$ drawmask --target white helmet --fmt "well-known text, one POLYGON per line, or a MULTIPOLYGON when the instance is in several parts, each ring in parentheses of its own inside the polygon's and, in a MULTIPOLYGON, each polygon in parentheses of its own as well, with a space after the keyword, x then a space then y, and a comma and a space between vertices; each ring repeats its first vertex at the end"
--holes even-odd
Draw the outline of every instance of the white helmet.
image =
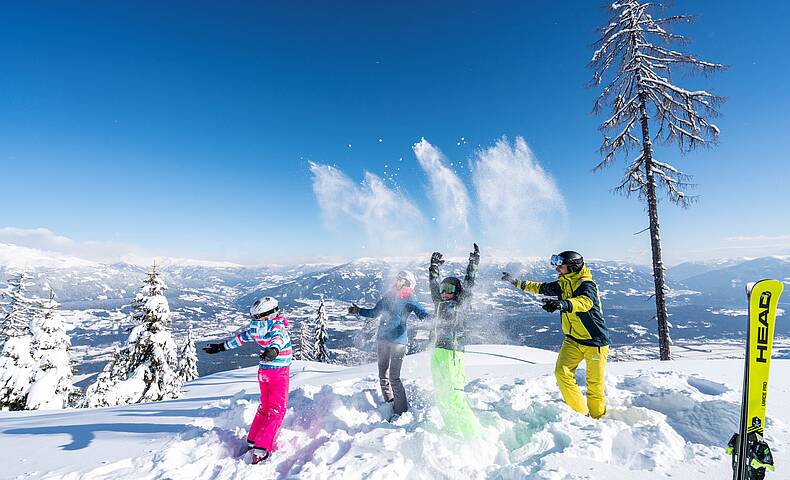
POLYGON ((250 315, 255 319, 262 318, 271 315, 279 310, 278 301, 272 297, 266 296, 255 301, 250 308, 250 315))
POLYGON ((401 279, 405 281, 407 287, 412 288, 416 288, 416 280, 415 276, 411 272, 405 271, 400 271, 396 276, 396 280, 401 279))

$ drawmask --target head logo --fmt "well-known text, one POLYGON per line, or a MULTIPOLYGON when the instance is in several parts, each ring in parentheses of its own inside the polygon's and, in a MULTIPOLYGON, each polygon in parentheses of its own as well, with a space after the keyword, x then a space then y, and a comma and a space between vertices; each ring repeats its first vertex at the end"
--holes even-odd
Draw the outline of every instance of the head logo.
POLYGON ((770 291, 766 291, 761 293, 758 304, 759 309, 758 318, 759 324, 757 330, 757 336, 756 343, 757 355, 756 362, 763 363, 767 363, 768 359, 765 355, 768 353, 769 333, 769 324, 770 302, 772 295, 770 291))

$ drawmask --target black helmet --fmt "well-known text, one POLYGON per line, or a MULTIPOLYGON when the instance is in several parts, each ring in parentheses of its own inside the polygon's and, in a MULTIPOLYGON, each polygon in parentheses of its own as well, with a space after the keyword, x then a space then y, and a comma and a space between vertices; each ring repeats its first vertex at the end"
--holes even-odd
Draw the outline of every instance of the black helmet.
POLYGON ((449 293, 453 294, 457 298, 461 294, 462 290, 462 283, 458 278, 454 277, 445 277, 441 282, 439 289, 440 293, 449 293))
POLYGON ((552 255, 551 260, 552 266, 556 266, 563 265, 567 266, 570 272, 579 272, 584 264, 584 259, 580 253, 573 251, 564 251, 556 255, 552 255))

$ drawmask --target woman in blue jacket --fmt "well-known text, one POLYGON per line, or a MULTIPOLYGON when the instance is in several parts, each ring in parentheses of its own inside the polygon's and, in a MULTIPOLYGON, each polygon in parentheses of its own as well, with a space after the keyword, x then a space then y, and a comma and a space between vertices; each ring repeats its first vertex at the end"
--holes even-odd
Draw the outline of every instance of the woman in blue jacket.
POLYGON ((415 277, 411 272, 401 271, 396 277, 394 287, 381 298, 373 308, 362 308, 352 303, 348 310, 349 314, 354 314, 369 318, 380 317, 377 338, 378 366, 381 390, 384 401, 393 403, 393 416, 390 421, 408 410, 408 404, 404 388, 400 377, 400 373, 408 342, 407 323, 408 316, 413 312, 420 320, 430 315, 419 303, 413 293, 416 283, 415 277))

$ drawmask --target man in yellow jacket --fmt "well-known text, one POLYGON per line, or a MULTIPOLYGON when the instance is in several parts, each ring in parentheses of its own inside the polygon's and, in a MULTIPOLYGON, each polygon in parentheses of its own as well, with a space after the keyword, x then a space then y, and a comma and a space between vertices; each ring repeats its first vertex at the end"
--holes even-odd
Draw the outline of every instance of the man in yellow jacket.
POLYGON ((516 279, 508 272, 504 272, 502 280, 510 282, 519 289, 530 293, 556 297, 556 299, 543 299, 543 309, 551 313, 559 310, 561 314, 563 332, 565 336, 555 367, 555 375, 564 401, 575 411, 596 418, 602 417, 606 411, 604 373, 609 347, 608 331, 605 324, 597 286, 592 278, 592 274, 579 253, 571 251, 566 251, 551 257, 551 263, 559 275, 556 281, 543 283, 516 279), (586 361, 587 399, 585 401, 576 382, 575 372, 582 360, 586 361))

